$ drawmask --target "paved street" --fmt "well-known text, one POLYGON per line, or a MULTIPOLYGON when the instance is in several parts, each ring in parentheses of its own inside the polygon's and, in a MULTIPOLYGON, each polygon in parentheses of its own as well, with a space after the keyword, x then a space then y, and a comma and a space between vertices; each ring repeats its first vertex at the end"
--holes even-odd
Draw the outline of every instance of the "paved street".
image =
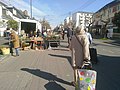
POLYGON ((55 50, 37 51, 33 50, 25 51, 21 51, 19 57, 15 57, 9 56, 11 57, 7 58, 1 62, 0 63, 0 90, 74 90, 74 87, 70 85, 70 83, 73 79, 73 72, 72 68, 70 64, 70 53, 67 48, 64 47, 65 43, 63 41, 62 48, 56 48, 55 50))
MULTIPOLYGON (((66 49, 67 44, 65 39, 64 41, 61 42, 61 47, 58 48, 54 48, 54 50, 37 51, 33 50, 21 51, 19 57, 14 57, 10 56, 9 58, 5 58, 4 60, 0 62, 0 90, 74 90, 74 87, 70 85, 70 83, 73 79, 73 72, 72 68, 70 64, 70 52, 67 47, 66 49)), ((105 40, 95 39, 94 41, 94 45, 93 47, 97 48, 98 54, 99 63, 95 65, 93 65, 93 69, 95 69, 96 70, 98 74, 97 77, 97 81, 96 90, 120 90, 120 81, 119 83, 120 77, 120 64, 119 66, 120 60, 120 48, 119 44, 115 44, 109 43, 113 41, 110 41, 108 42, 105 40)))
POLYGON ((97 90, 120 90, 120 81, 119 83, 120 77, 120 68, 119 70, 120 66, 120 47, 119 43, 120 43, 118 39, 118 41, 114 40, 95 40, 95 45, 96 45, 95 47, 97 48, 98 54, 99 63, 96 65, 94 65, 94 68, 97 72, 98 73, 97 78, 97 90), (114 43, 115 42, 117 43, 114 43))
MULTIPOLYGON (((90 49, 90 54, 93 58, 97 56, 93 54, 95 54, 92 48, 96 48, 97 52, 98 63, 94 63, 92 66, 92 69, 97 72, 96 85, 95 90, 120 90, 120 0, 69 0, 71 1, 63 0, 47 0, 49 1, 43 0, 0 0, 0 90, 75 90, 75 86, 71 85, 74 80, 74 71, 71 65, 72 60, 70 56, 77 57, 77 55, 71 55, 71 51, 68 46, 68 41, 70 44, 71 35, 78 34, 82 35, 82 39, 86 40, 85 39, 83 31, 87 35, 91 44, 93 37, 93 42, 88 49, 90 49), (45 48, 45 50, 37 50, 45 48), (63 39, 65 40, 59 40, 59 38, 63 39), (59 47, 52 47, 57 45, 59 47), (56 43, 56 45, 53 44, 56 43)), ((80 81, 77 85, 84 88, 84 85, 80 84, 82 80, 91 84, 90 76, 95 74, 91 73, 87 73, 81 72, 80 75, 85 75, 85 77, 79 77, 80 81), (89 78, 86 78, 87 75, 89 78)), ((73 48, 79 53, 79 46, 73 48)), ((82 48, 84 55, 88 55, 86 51, 82 48)), ((91 90, 92 86, 90 84, 87 90, 91 90)), ((94 84, 96 80, 92 79, 92 84, 94 84)), ((75 46, 78 44, 74 42, 75 46)), ((84 47, 82 44, 80 47, 84 47)), ((73 52, 72 54, 77 54, 73 52)))

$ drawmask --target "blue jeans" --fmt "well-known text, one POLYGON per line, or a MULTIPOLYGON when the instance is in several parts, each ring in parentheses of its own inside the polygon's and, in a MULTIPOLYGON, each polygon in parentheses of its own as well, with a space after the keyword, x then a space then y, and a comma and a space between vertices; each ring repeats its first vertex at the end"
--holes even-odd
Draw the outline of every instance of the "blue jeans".
POLYGON ((19 48, 15 48, 16 56, 19 56, 19 48))

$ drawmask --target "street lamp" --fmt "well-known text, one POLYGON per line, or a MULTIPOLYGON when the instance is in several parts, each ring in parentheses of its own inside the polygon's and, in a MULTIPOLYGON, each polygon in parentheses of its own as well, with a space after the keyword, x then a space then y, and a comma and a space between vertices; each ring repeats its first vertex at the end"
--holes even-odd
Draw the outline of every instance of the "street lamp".
POLYGON ((32 20, 32 0, 30 0, 30 6, 31 18, 32 20))

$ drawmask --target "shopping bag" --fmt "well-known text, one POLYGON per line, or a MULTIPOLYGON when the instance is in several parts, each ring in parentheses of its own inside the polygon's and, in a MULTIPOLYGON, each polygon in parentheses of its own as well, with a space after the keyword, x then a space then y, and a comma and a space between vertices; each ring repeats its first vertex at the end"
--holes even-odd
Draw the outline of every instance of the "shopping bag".
POLYGON ((76 87, 76 90, 95 90, 96 82, 96 80, 97 72, 93 70, 81 69, 79 69, 77 70, 78 76, 76 87))

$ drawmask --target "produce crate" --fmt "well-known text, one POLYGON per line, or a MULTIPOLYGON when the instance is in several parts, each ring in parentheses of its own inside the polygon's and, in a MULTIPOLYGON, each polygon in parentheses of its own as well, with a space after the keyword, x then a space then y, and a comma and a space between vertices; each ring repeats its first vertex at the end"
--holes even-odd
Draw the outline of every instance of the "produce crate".
POLYGON ((1 54, 5 55, 10 54, 10 48, 8 47, 0 47, 0 50, 1 54))

